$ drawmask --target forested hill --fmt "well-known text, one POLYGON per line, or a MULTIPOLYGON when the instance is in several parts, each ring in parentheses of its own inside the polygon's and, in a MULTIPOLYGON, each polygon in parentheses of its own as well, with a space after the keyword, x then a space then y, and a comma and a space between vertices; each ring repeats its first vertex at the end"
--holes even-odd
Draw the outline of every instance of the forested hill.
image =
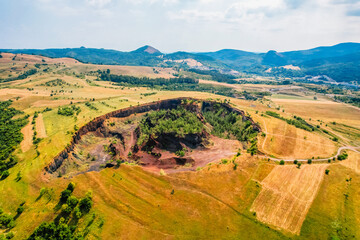
POLYGON ((162 54, 159 50, 147 45, 130 52, 124 52, 115 50, 91 48, 87 48, 83 47, 77 48, 49 49, 0 49, 0 52, 8 52, 18 54, 23 54, 40 55, 53 58, 68 57, 76 59, 84 63, 111 65, 147 66, 169 67, 183 65, 181 62, 176 62, 175 60, 193 59, 202 63, 206 68, 214 68, 231 69, 221 62, 211 57, 200 54, 196 54, 184 52, 177 52, 169 54, 162 54))
POLYGON ((48 57, 71 57, 85 63, 117 65, 149 66, 166 67, 180 66, 187 68, 199 68, 203 70, 213 69, 230 71, 234 70, 263 75, 269 75, 295 77, 309 75, 326 75, 340 82, 360 82, 360 43, 342 43, 337 45, 326 47, 319 47, 307 50, 292 51, 286 52, 279 52, 271 50, 266 53, 256 53, 230 49, 224 49, 219 51, 198 53, 180 52, 165 54, 150 46, 145 46, 130 52, 125 52, 113 50, 90 48, 80 47, 82 48, 48 49, 41 50, 37 49, 0 49, 0 52, 5 52, 29 54, 42 55, 48 57), (188 64, 187 60, 193 60, 194 65, 188 64), (288 65, 295 66, 291 68, 282 68, 288 65), (270 67, 273 71, 268 71, 270 67))

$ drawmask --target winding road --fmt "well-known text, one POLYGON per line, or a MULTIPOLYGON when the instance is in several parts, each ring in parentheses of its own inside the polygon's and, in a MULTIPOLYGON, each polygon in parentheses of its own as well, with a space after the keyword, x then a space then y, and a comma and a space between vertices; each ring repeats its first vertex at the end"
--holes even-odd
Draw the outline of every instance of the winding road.
MULTIPOLYGON (((360 150, 360 147, 344 146, 339 148, 336 155, 328 158, 314 159, 312 159, 312 162, 318 162, 332 160, 333 158, 337 158, 341 153, 341 151, 345 150, 349 150, 354 151, 358 153, 360 153, 360 151, 358 151, 358 149, 360 150)), ((299 162, 306 162, 309 160, 307 159, 287 159, 275 158, 265 155, 261 156, 259 157, 261 157, 269 159, 275 161, 294 162, 292 161, 296 160, 299 162)))

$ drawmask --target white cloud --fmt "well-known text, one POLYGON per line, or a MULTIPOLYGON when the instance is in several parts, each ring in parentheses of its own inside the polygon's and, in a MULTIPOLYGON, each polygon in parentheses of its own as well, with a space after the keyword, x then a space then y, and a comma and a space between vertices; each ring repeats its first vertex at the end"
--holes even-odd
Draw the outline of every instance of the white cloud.
POLYGON ((86 2, 91 6, 98 7, 102 8, 100 7, 103 7, 108 4, 111 3, 112 0, 86 0, 86 2))

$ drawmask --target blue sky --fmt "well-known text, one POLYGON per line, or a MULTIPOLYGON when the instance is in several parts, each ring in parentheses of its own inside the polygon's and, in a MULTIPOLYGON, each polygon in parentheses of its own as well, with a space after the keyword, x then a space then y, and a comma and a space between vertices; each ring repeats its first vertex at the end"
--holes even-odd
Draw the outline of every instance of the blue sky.
POLYGON ((116 49, 126 51, 133 50, 143 45, 149 44, 164 52, 171 52, 179 50, 192 51, 210 51, 229 48, 260 52, 272 49, 280 51, 288 50, 305 49, 322 45, 331 45, 343 42, 360 42, 360 0, 225 0, 221 1, 211 0, 0 0, 0 28, 1 32, 0 43, 0 48, 39 48, 88 47, 116 49))

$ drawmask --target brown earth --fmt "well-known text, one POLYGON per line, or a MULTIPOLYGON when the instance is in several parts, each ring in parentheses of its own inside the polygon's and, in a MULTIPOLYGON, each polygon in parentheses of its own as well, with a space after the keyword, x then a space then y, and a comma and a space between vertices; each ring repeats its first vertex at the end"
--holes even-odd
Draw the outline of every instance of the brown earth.
POLYGON ((22 133, 24 138, 20 145, 22 152, 26 152, 26 151, 30 150, 30 149, 33 144, 32 140, 33 134, 32 126, 31 121, 32 123, 32 117, 29 118, 29 123, 23 128, 21 129, 21 133, 22 133))
POLYGON ((43 117, 44 116, 40 113, 36 119, 36 128, 37 136, 40 138, 46 138, 47 136, 45 127, 43 117))

